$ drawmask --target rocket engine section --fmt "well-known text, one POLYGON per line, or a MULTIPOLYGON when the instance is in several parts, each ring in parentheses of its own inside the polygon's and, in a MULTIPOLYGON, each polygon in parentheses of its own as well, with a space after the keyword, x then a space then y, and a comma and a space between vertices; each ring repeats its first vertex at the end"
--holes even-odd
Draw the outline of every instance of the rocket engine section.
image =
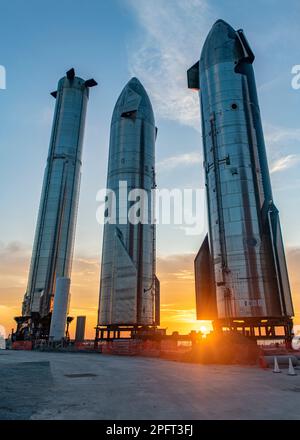
POLYGON ((188 72, 188 87, 199 91, 201 106, 205 179, 207 192, 209 232, 209 240, 205 239, 201 253, 206 252, 206 257, 211 263, 212 271, 202 262, 196 271, 196 280, 201 288, 197 291, 198 303, 202 310, 197 313, 203 319, 213 319, 211 303, 215 301, 218 319, 235 318, 291 317, 294 315, 278 212, 274 204, 253 68, 254 55, 242 30, 235 31, 232 27, 222 20, 218 20, 212 28, 205 42, 200 59, 188 72), (206 299, 210 289, 211 300, 206 299), (202 278, 202 286, 198 283, 202 278))

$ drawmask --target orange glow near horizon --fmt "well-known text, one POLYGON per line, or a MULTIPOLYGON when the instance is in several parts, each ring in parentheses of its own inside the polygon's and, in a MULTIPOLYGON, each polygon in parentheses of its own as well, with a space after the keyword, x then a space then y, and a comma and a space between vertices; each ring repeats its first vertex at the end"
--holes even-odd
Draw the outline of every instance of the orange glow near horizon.
MULTIPOLYGON (((193 263, 194 255, 182 255, 180 256, 172 256, 158 259, 159 278, 161 283, 161 328, 166 328, 168 335, 177 330, 180 334, 187 334, 192 331, 201 332, 206 335, 212 330, 211 321, 196 321, 193 263)), ((92 339, 96 336, 94 328, 97 322, 97 315, 99 288, 99 264, 97 258, 75 258, 73 268, 71 290, 71 300, 70 315, 76 317, 84 314, 87 318, 86 339, 92 339)), ((0 267, 0 325, 4 326, 8 335, 15 326, 14 316, 19 316, 21 312, 21 305, 26 287, 28 265, 30 253, 19 259, 7 259, 6 264, 0 267)), ((300 324, 300 316, 297 312, 300 308, 300 296, 295 293, 300 291, 299 260, 290 260, 289 264, 291 283, 294 294, 294 304, 296 312, 295 324, 300 324)), ((74 336, 76 324, 75 318, 70 327, 70 335, 74 336)))

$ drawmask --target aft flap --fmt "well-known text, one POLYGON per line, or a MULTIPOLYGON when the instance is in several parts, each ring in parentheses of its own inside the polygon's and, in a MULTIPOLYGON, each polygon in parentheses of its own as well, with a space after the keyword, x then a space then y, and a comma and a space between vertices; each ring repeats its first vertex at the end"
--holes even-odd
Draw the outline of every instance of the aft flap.
POLYGON ((116 233, 115 238, 115 247, 114 251, 115 253, 114 264, 115 280, 113 288, 113 306, 112 308, 113 312, 112 321, 115 323, 131 324, 136 322, 137 310, 137 270, 125 246, 119 233, 116 233))
POLYGON ((200 62, 199 61, 191 67, 187 72, 188 88, 191 89, 198 91, 200 90, 199 70, 199 66, 200 62))
POLYGON ((282 313, 285 316, 294 316, 294 312, 293 307, 290 287, 287 267, 284 248, 279 217, 279 213, 277 209, 273 203, 269 207, 268 216, 270 232, 274 263, 277 277, 278 288, 279 290, 282 313))
POLYGON ((217 318, 217 309, 216 292, 210 250, 208 236, 207 234, 194 261, 195 275, 196 301, 197 320, 213 320, 217 318))

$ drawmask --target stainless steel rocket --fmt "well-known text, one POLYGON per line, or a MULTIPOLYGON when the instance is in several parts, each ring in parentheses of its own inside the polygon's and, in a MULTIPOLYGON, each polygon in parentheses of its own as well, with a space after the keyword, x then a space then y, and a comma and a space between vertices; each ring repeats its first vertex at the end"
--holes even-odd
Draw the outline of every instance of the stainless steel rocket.
POLYGON ((151 224, 152 212, 151 193, 155 185, 155 150, 156 130, 153 111, 149 98, 144 88, 137 78, 132 78, 124 88, 114 108, 111 125, 107 184, 107 188, 116 195, 117 208, 115 221, 104 225, 98 324, 104 326, 116 325, 151 326, 157 324, 159 320, 159 284, 155 272, 155 225, 151 224), (133 200, 129 200, 131 191, 141 189, 147 193, 147 200, 143 209, 149 222, 133 224, 128 218, 128 213, 133 204, 133 200))
POLYGON ((57 277, 70 277, 73 253, 76 221, 78 206, 83 139, 87 105, 89 96, 89 88, 98 84, 92 79, 86 81, 75 76, 75 72, 72 68, 58 83, 58 89, 51 94, 56 100, 56 104, 48 156, 45 172, 30 269, 28 284, 23 303, 22 318, 17 321, 21 325, 28 317, 35 320, 35 327, 41 327, 41 332, 48 332, 50 321, 46 319, 52 310, 55 285, 57 277), (46 325, 40 323, 44 318, 46 325))
POLYGON ((188 88, 199 90, 201 109, 205 178, 207 197, 209 232, 195 260, 195 266, 197 309, 199 319, 218 319, 222 320, 255 318, 278 319, 285 324, 294 315, 278 212, 274 204, 253 68, 254 55, 242 30, 235 31, 231 26, 222 20, 218 20, 212 28, 205 42, 200 59, 188 72, 188 88))

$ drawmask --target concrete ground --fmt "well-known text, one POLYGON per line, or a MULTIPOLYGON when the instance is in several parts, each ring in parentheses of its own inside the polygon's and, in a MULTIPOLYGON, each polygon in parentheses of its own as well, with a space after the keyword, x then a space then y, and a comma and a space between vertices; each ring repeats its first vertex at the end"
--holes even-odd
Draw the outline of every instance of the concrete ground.
POLYGON ((295 377, 288 376, 286 370, 279 374, 253 367, 231 366, 215 366, 188 364, 150 358, 132 357, 120 357, 97 354, 47 353, 16 351, 0 351, 0 419, 110 419, 115 420, 144 419, 148 420, 221 419, 300 419, 300 369, 295 377))

